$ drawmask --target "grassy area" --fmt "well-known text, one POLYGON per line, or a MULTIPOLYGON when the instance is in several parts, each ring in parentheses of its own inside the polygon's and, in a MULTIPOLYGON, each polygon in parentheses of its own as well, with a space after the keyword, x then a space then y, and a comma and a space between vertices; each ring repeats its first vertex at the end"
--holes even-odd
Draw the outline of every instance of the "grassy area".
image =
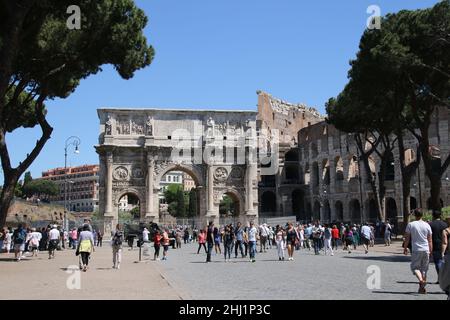
MULTIPOLYGON (((449 217, 450 217, 450 206, 442 208, 442 220, 444 220, 449 217)), ((428 211, 424 214, 423 219, 425 221, 431 221, 432 219, 432 212, 430 211, 428 211)), ((412 217, 411 221, 415 220, 414 219, 414 217, 412 217)))

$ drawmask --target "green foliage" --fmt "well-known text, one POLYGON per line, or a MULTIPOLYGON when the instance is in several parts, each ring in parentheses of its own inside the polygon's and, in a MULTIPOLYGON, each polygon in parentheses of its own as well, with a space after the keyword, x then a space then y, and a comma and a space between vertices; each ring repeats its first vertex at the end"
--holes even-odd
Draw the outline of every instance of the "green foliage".
POLYGON ((131 211, 119 211, 118 218, 120 222, 133 220, 133 213, 132 215, 131 211))
POLYGON ((19 81, 6 94, 7 100, 12 104, 7 104, 3 112, 8 115, 8 131, 10 132, 21 126, 32 126, 37 124, 34 109, 34 103, 25 103, 29 92, 45 93, 46 97, 51 99, 56 97, 65 98, 71 94, 79 84, 80 80, 100 71, 103 64, 112 64, 123 79, 131 78, 135 71, 150 64, 154 55, 153 47, 147 45, 143 32, 148 20, 143 11, 137 8, 132 0, 81 0, 76 2, 81 10, 81 30, 71 30, 67 27, 66 22, 69 16, 66 12, 67 8, 71 1, 47 1, 37 3, 29 9, 26 19, 29 30, 25 30, 18 45, 18 52, 14 59, 14 71, 11 78, 16 77, 19 81), (15 95, 17 89, 19 94, 15 95))
POLYGON ((27 171, 24 176, 23 184, 24 186, 33 180, 31 174, 31 172, 29 171, 27 171))
POLYGON ((195 217, 197 214, 198 207, 197 198, 197 193, 196 189, 192 188, 189 193, 188 208, 187 213, 188 217, 195 217))
POLYGON ((52 181, 44 179, 40 179, 38 180, 34 180, 24 185, 23 190, 24 194, 30 197, 34 195, 44 195, 51 196, 58 195, 59 193, 59 187, 52 181))
POLYGON ((15 197, 21 198, 23 195, 23 186, 19 183, 17 183, 16 186, 14 194, 15 197))
POLYGON ((232 198, 226 195, 225 194, 219 205, 219 213, 222 215, 227 215, 231 212, 234 216, 235 212, 234 207, 234 202, 232 198))
POLYGON ((4 177, 10 177, 5 181, 0 198, 0 226, 3 226, 16 183, 25 170, 29 167, 39 154, 50 137, 53 130, 46 118, 45 100, 57 98, 65 98, 75 91, 81 80, 99 72, 104 64, 111 64, 123 79, 130 79, 136 71, 149 65, 154 58, 154 49, 149 46, 143 33, 148 21, 143 11, 136 7, 133 0, 79 0, 75 1, 69 0, 9 1, 1 0, 0 8, 0 153, 4 177), (20 127, 33 127, 38 124, 42 128, 42 135, 23 161, 15 169, 11 165, 11 161, 7 150, 6 133, 11 132, 20 127), (67 12, 67 8, 74 4, 80 7, 81 13, 81 30, 70 30, 67 25, 70 16, 67 12))
POLYGON ((177 199, 176 204, 177 202, 176 211, 176 216, 179 217, 185 217, 186 215, 185 195, 182 188, 180 188, 177 193, 177 199))
POLYGON ((168 212, 173 216, 177 216, 177 203, 178 202, 174 201, 168 204, 168 212))
POLYGON ((176 202, 178 199, 178 192, 183 190, 183 186, 180 184, 169 184, 165 191, 164 192, 164 196, 166 200, 166 203, 171 204, 169 203, 176 202))
POLYGON ((139 219, 140 217, 140 208, 141 207, 137 206, 135 207, 131 210, 130 211, 131 216, 135 219, 139 219))

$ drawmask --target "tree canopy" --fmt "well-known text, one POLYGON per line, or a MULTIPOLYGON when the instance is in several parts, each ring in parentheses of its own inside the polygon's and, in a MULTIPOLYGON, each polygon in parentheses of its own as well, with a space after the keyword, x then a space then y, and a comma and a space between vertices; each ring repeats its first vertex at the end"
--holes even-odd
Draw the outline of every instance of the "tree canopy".
POLYGON ((29 182, 25 185, 23 187, 23 192, 26 196, 30 197, 36 195, 40 196, 43 195, 50 196, 54 196, 59 194, 59 187, 53 181, 44 179, 36 179, 38 180, 33 180, 29 182))
POLYGON ((154 49, 148 45, 142 30, 147 26, 148 19, 142 10, 136 7, 133 0, 19 0, 15 1, 0 0, 0 158, 5 179, 0 197, 0 226, 4 224, 6 214, 14 193, 14 187, 20 177, 36 158, 50 137, 53 129, 46 119, 45 101, 56 98, 66 98, 76 89, 82 79, 99 72, 104 64, 112 64, 123 79, 130 79, 136 71, 149 65, 154 57, 154 49), (33 127, 37 125, 41 126, 42 134, 34 147, 17 167, 12 166, 6 139, 6 134, 20 127, 33 127), (80 9, 80 29, 69 28, 67 23, 72 17, 67 12, 70 5, 77 5, 80 9))

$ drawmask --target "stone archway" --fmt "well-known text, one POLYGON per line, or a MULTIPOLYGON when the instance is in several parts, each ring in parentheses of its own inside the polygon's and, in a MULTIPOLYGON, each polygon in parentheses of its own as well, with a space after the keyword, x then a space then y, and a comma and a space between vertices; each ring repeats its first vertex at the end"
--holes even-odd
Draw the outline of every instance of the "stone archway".
POLYGON ((272 191, 266 191, 262 193, 261 198, 261 214, 262 214, 266 216, 274 216, 277 210, 277 203, 276 194, 272 191))
POLYGON ((139 210, 140 208, 139 215, 139 219, 142 219, 145 215, 145 208, 143 205, 143 201, 142 203, 143 196, 140 191, 134 188, 127 188, 116 192, 114 196, 114 209, 117 213, 117 215, 119 215, 120 207, 120 201, 124 196, 131 195, 137 198, 139 202, 139 210))
POLYGON ((141 220, 159 223, 159 208, 158 193, 161 178, 166 172, 177 170, 185 172, 191 176, 198 187, 201 222, 212 221, 219 222, 219 197, 226 192, 239 199, 239 211, 246 220, 255 220, 258 216, 258 196, 256 153, 256 129, 256 111, 229 111, 142 109, 99 109, 100 129, 99 145, 95 147, 100 159, 99 188, 99 210, 105 221, 104 233, 113 230, 119 214, 114 210, 114 206, 120 195, 132 190, 140 198, 141 220))

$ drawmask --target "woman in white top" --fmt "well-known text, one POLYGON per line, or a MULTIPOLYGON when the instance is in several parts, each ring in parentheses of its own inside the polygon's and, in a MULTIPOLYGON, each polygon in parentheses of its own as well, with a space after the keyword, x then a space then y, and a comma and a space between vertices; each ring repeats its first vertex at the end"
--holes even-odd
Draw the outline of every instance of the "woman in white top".
POLYGON ((89 227, 86 223, 83 227, 83 231, 80 233, 79 238, 79 243, 77 251, 81 255, 82 269, 85 273, 87 271, 90 255, 94 250, 95 252, 94 245, 94 239, 93 234, 89 229, 89 227))
POLYGON ((279 257, 279 261, 285 260, 284 254, 285 246, 285 233, 283 229, 279 226, 278 225, 275 237, 275 241, 276 241, 278 257, 279 257))
POLYGON ((10 251, 12 242, 12 234, 9 229, 6 229, 5 237, 4 242, 4 246, 7 254, 8 253, 9 255, 10 251))
POLYGON ((29 235, 30 239, 29 240, 29 249, 32 253, 32 256, 37 256, 39 251, 39 243, 42 237, 41 233, 36 231, 36 228, 32 228, 32 232, 29 235))

